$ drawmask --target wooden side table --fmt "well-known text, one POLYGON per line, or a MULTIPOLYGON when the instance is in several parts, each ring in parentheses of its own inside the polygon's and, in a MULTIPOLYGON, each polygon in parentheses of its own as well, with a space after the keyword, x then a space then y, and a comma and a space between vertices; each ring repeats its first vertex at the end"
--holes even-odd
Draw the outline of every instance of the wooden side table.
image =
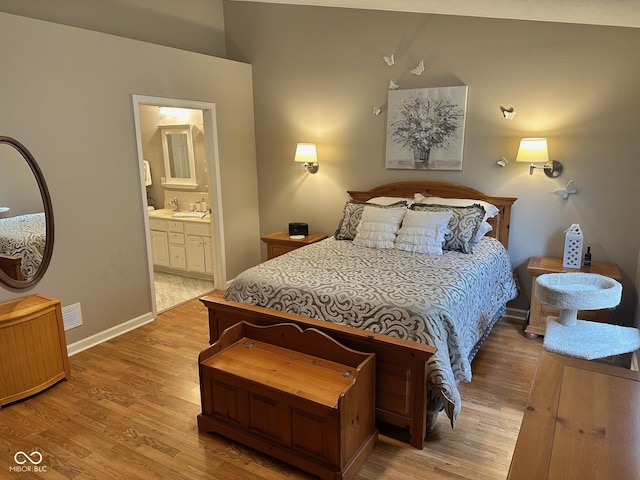
MULTIPOLYGON (((592 262, 591 266, 583 268, 579 270, 575 269, 564 268, 562 258, 544 257, 532 257, 527 267, 527 271, 532 277, 531 300, 528 321, 525 325, 524 334, 529 338, 535 338, 539 335, 544 335, 546 328, 546 320, 547 316, 558 316, 559 312, 557 309, 541 302, 535 297, 536 280, 539 275, 551 273, 578 272, 593 273, 603 275, 621 282, 621 275, 617 264, 598 262, 592 262)), ((587 310, 578 312, 578 318, 591 321, 608 322, 610 317, 610 309, 604 309, 602 310, 587 310)))
POLYGON ((261 240, 266 243, 267 247, 268 260, 278 256, 304 246, 326 239, 328 235, 317 233, 310 233, 302 239, 291 239, 287 231, 279 231, 261 237, 261 240))

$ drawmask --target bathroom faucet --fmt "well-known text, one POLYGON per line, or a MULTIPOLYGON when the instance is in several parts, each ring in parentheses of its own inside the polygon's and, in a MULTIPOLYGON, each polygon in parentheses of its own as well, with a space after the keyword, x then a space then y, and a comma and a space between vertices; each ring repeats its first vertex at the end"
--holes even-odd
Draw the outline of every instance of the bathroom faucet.
POLYGON ((178 212, 179 210, 179 203, 177 197, 173 197, 173 199, 168 202, 168 205, 174 205, 175 207, 175 211, 178 212))

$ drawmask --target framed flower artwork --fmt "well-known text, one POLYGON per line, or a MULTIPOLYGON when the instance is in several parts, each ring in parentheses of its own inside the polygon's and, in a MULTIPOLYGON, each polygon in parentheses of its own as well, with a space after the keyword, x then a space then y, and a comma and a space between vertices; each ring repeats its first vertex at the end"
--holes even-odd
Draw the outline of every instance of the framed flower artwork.
POLYGON ((386 162, 386 169, 462 170, 466 107, 468 86, 398 90, 389 90, 386 162))

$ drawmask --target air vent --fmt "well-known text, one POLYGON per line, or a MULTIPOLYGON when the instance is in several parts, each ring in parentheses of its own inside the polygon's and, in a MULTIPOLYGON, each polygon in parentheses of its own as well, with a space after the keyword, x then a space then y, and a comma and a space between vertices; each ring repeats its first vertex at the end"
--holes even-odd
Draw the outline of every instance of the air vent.
POLYGON ((62 312, 64 327, 64 331, 83 325, 80 303, 76 303, 62 308, 62 312))

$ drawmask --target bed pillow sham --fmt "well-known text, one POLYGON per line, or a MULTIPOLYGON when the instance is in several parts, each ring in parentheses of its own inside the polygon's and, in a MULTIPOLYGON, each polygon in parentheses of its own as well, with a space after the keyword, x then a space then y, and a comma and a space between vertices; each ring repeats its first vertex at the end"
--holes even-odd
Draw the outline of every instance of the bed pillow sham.
POLYGON ((482 222, 481 222, 479 226, 475 236, 472 241, 473 245, 479 242, 485 235, 493 230, 493 228, 488 222, 484 221, 482 222))
POLYGON ((415 201, 411 198, 381 196, 378 197, 374 197, 366 201, 370 203, 374 204, 387 206, 396 204, 404 201, 407 205, 411 205, 415 201))
POLYGON ((448 225, 454 213, 450 211, 444 212, 436 212, 413 210, 407 210, 403 219, 402 224, 397 234, 394 249, 417 253, 422 253, 432 255, 442 255, 445 235, 449 232, 448 225))
POLYGON ((469 206, 461 207, 445 205, 417 204, 413 204, 410 208, 414 210, 436 212, 441 212, 450 211, 453 213, 448 225, 450 232, 445 235, 443 250, 459 251, 465 253, 473 253, 472 249, 473 241, 485 215, 485 210, 481 205, 477 204, 469 206))
POLYGON ((350 200, 345 203, 342 217, 334 236, 335 240, 353 240, 357 232, 357 229, 361 221, 364 207, 368 205, 377 208, 392 208, 401 206, 406 207, 406 201, 400 201, 390 205, 378 205, 371 203, 354 200, 350 200))
POLYGON ((488 202, 480 200, 456 198, 449 198, 430 196, 425 196, 417 192, 414 196, 415 203, 434 205, 465 206, 470 206, 476 204, 481 205, 485 210, 485 216, 484 221, 487 221, 487 219, 492 218, 499 214, 499 208, 488 202))
POLYGON ((367 205, 363 207, 362 215, 362 219, 353 242, 354 245, 380 249, 393 249, 398 231, 403 220, 407 207, 403 206, 388 208, 381 208, 371 205, 367 205))

